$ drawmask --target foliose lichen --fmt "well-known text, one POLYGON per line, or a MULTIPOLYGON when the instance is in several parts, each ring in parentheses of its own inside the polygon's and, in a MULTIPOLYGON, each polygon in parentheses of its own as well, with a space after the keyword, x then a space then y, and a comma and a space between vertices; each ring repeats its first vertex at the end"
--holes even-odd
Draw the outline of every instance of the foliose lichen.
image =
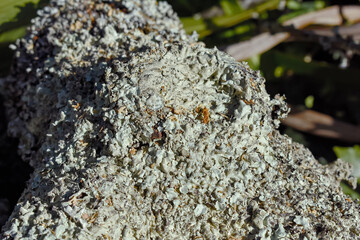
POLYGON ((107 1, 53 0, 49 6, 38 12, 26 37, 17 41, 15 62, 12 73, 5 81, 9 119, 9 134, 20 139, 19 152, 35 169, 27 187, 3 230, 1 239, 358 239, 360 232, 359 206, 342 193, 338 183, 342 180, 354 180, 350 175, 351 167, 339 160, 331 167, 321 166, 308 150, 277 131, 279 120, 289 112, 281 96, 271 99, 266 92, 263 78, 244 63, 240 63, 216 49, 208 49, 193 36, 186 35, 176 15, 167 3, 150 0, 107 1))

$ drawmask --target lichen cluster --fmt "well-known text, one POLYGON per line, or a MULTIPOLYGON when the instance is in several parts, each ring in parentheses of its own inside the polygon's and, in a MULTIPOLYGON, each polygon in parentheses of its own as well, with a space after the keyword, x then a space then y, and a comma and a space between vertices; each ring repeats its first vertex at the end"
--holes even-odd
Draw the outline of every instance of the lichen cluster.
POLYGON ((8 222, 3 229, 2 239, 258 239, 358 239, 360 232, 359 205, 346 197, 341 191, 338 183, 343 179, 351 180, 349 166, 339 160, 331 167, 321 166, 307 149, 276 131, 279 121, 288 111, 282 97, 271 99, 265 90, 264 79, 246 65, 215 49, 207 49, 193 37, 185 34, 177 17, 168 4, 151 0, 138 0, 101 2, 67 0, 51 2, 51 6, 39 12, 39 17, 33 20, 29 34, 15 45, 17 58, 11 75, 6 80, 10 134, 20 138, 19 152, 35 168, 35 172, 8 222))

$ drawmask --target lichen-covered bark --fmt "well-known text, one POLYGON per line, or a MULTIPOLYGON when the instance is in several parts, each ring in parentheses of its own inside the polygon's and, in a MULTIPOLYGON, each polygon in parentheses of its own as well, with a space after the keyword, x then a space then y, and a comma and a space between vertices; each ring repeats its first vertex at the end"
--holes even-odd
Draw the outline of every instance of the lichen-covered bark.
POLYGON ((265 90, 264 79, 246 65, 215 49, 208 49, 185 34, 178 19, 167 3, 150 0, 112 1, 105 3, 98 2, 65 0, 52 2, 50 7, 45 8, 33 22, 29 34, 16 45, 16 60, 12 73, 4 82, 8 96, 9 134, 20 138, 19 152, 35 169, 27 187, 2 232, 2 239, 278 239, 358 239, 360 232, 359 205, 346 197, 340 190, 339 183, 342 179, 351 179, 349 166, 339 161, 332 167, 322 167, 304 147, 281 135, 276 130, 280 118, 285 116, 287 109, 281 97, 271 99, 265 90))

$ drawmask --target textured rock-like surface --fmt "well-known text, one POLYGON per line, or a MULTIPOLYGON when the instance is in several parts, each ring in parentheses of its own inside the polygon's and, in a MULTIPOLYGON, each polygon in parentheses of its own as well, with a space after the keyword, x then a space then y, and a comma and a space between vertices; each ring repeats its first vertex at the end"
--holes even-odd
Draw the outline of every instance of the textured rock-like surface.
POLYGON ((12 72, 5 84, 8 97, 9 133, 20 138, 19 149, 23 158, 31 163, 35 170, 27 187, 2 232, 2 239, 358 239, 360 232, 359 205, 346 198, 339 188, 339 181, 350 177, 350 167, 339 161, 330 168, 319 165, 309 151, 276 131, 279 120, 288 111, 281 98, 270 99, 264 88, 264 79, 246 65, 215 49, 208 49, 191 37, 186 36, 177 17, 167 3, 148 0, 133 0, 107 3, 68 0, 52 2, 51 7, 45 8, 33 22, 30 33, 16 44, 17 59, 12 72))

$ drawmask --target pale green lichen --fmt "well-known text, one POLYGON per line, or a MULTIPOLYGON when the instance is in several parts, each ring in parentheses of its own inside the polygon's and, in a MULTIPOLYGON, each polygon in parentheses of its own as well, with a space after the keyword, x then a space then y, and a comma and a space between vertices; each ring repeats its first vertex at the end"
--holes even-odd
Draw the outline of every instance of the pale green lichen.
POLYGON ((240 63, 216 49, 208 49, 184 33, 178 19, 169 6, 163 2, 133 0, 108 3, 66 0, 62 2, 56 1, 39 13, 41 17, 34 20, 29 34, 17 43, 17 58, 12 75, 7 78, 10 134, 20 137, 19 151, 36 168, 28 186, 3 231, 3 239, 222 239, 307 239, 356 239, 360 228, 359 217, 359 206, 346 198, 339 189, 339 181, 350 178, 350 167, 340 161, 330 169, 320 165, 307 149, 275 131, 280 117, 284 117, 288 110, 281 96, 271 100, 265 90, 264 79, 244 63, 240 63))

